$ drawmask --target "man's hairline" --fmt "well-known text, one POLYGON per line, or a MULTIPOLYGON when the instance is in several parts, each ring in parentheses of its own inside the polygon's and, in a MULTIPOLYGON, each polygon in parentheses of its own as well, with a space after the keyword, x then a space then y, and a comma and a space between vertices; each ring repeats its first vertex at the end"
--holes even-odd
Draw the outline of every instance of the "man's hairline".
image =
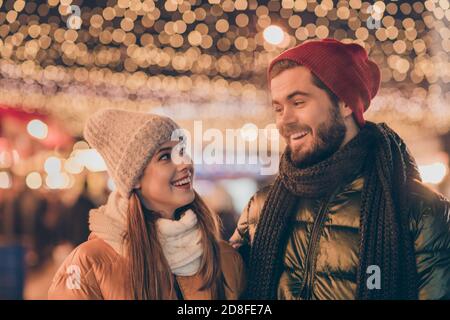
POLYGON ((306 68, 309 71, 312 82, 313 85, 320 90, 325 91, 326 94, 334 106, 338 107, 339 106, 339 102, 343 102, 342 101, 318 76, 314 74, 312 70, 306 66, 295 61, 290 59, 284 59, 276 62, 275 63, 275 64, 271 66, 271 68, 269 72, 269 78, 271 83, 274 78, 275 78, 282 74, 286 71, 294 69, 300 67, 306 68), (272 77, 272 71, 274 67, 283 62, 291 62, 296 64, 283 69, 283 70, 276 75, 272 77), (319 81, 334 95, 335 95, 338 100, 336 102, 330 95, 326 89, 320 87, 318 81, 319 81))

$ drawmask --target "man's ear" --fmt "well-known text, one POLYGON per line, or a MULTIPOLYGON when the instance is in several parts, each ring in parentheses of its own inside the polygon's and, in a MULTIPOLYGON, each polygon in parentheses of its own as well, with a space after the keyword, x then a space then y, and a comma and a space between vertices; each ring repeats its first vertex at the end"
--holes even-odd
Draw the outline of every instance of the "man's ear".
POLYGON ((339 110, 341 115, 344 119, 350 116, 352 116, 353 112, 351 108, 344 102, 343 101, 339 101, 338 106, 339 106, 339 110))

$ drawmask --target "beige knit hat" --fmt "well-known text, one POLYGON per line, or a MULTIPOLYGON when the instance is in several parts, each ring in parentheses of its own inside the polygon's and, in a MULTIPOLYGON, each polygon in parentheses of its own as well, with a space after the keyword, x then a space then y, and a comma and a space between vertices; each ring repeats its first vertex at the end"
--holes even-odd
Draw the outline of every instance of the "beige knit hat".
POLYGON ((129 198, 133 189, 136 185, 148 163, 161 145, 170 140, 174 130, 179 129, 179 127, 174 121, 169 118, 153 114, 115 109, 102 109, 93 114, 88 120, 84 129, 84 136, 91 147, 96 149, 104 159, 109 174, 112 178, 122 196, 129 198))

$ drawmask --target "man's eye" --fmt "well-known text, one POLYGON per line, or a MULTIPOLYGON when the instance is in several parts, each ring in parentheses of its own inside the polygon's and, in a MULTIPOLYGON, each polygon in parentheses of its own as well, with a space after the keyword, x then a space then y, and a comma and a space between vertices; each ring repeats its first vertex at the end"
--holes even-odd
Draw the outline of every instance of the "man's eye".
POLYGON ((282 111, 282 107, 278 106, 273 106, 274 111, 277 112, 277 113, 282 111))
POLYGON ((300 105, 304 103, 304 101, 295 101, 294 104, 294 105, 298 106, 296 105, 300 105))
POLYGON ((161 156, 159 160, 169 160, 171 156, 170 157, 170 153, 168 153, 161 155, 161 156))

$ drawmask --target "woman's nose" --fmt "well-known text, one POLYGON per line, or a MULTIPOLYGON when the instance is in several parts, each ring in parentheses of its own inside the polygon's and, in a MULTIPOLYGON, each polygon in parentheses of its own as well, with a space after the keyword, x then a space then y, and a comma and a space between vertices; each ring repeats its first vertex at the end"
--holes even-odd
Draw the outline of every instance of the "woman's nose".
POLYGON ((190 163, 188 163, 180 164, 177 169, 178 169, 179 172, 184 173, 188 173, 192 174, 193 172, 193 166, 191 161, 190 163))
POLYGON ((193 162, 191 158, 187 153, 182 153, 184 154, 180 155, 180 160, 178 164, 179 170, 182 171, 188 169, 190 170, 193 166, 193 162))

